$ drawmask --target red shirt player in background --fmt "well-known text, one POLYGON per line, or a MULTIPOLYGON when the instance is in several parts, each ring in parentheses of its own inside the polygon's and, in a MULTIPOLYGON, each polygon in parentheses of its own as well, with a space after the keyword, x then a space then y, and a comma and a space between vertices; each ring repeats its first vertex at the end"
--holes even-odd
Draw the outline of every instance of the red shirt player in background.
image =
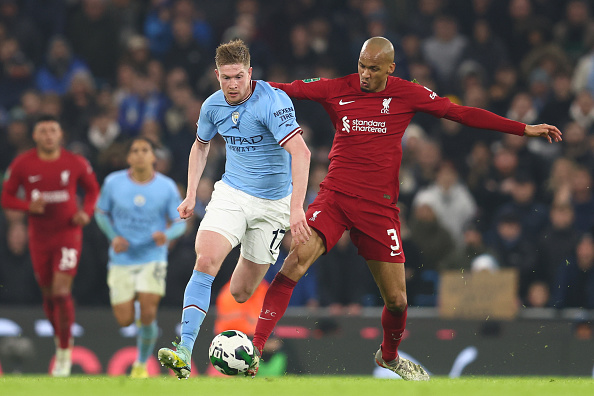
POLYGON ((52 376, 69 376, 71 369, 71 351, 72 347, 71 326, 74 322, 74 309, 71 293, 73 279, 76 273, 82 245, 82 227, 89 224, 100 189, 94 173, 87 160, 60 147, 64 132, 55 117, 45 116, 36 121, 32 135, 37 147, 17 156, 9 167, 5 179, 2 191, 1 202, 3 208, 28 212, 29 238, 29 247, 35 275, 42 292, 44 312, 52 324, 56 340, 56 358, 52 372, 52 376), (76 192, 79 185, 85 192, 83 207, 79 209, 76 192), (18 193, 20 187, 24 188, 24 197, 20 197, 18 193))
MULTIPOLYGON (((421 85, 390 76, 395 67, 393 46, 386 38, 374 37, 364 42, 358 62, 358 73, 335 79, 312 79, 285 84, 271 83, 273 87, 282 89, 292 98, 313 100, 323 104, 337 130, 329 156, 330 162, 328 174, 321 184, 320 192, 307 211, 308 225, 316 231, 305 244, 292 245, 291 252, 268 290, 258 322, 253 343, 260 353, 278 320, 284 314, 294 286, 318 257, 331 249, 346 229, 350 229, 350 236, 360 255, 365 258, 380 291, 385 304, 382 315, 383 341, 375 356, 376 364, 395 372, 407 380, 428 380, 429 376, 422 367, 398 356, 397 349, 406 324, 407 304, 404 264, 405 260, 400 238, 400 227, 397 204, 399 189, 399 170, 402 158, 401 139, 415 112, 425 112, 439 118, 445 118, 476 128, 490 129, 518 135, 546 137, 549 142, 561 140, 561 133, 556 127, 544 124, 527 125, 501 117, 482 109, 456 105, 421 85)), ((248 372, 254 376, 257 371, 257 362, 248 372)))

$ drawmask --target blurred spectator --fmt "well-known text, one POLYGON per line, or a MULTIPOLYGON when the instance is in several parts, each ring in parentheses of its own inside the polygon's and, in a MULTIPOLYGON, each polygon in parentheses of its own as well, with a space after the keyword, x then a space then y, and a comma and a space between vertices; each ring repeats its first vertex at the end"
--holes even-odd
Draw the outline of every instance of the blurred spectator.
POLYGON ((107 148, 117 139, 120 134, 120 127, 115 118, 113 118, 112 113, 106 109, 98 109, 95 114, 94 113, 90 119, 90 125, 87 134, 87 139, 92 147, 95 151, 95 158, 97 153, 107 148))
POLYGON ((570 199, 575 213, 575 221, 574 226, 578 231, 585 232, 589 232, 594 225, 594 198, 592 174, 591 170, 582 166, 577 166, 572 173, 570 190, 571 189, 570 199))
POLYGON ((584 54, 590 49, 594 47, 594 23, 591 18, 590 6, 586 0, 569 0, 565 6, 565 18, 555 24, 553 32, 555 41, 565 52, 572 61, 574 63, 584 54))
POLYGON ((134 35, 129 37, 124 48, 123 54, 120 58, 121 62, 133 68, 137 73, 148 73, 148 64, 151 59, 151 55, 149 49, 149 42, 143 35, 134 35))
POLYGON ((81 70, 73 75, 67 94, 64 96, 63 107, 63 123, 67 142, 75 141, 86 142, 86 133, 89 127, 92 115, 97 111, 95 82, 92 77, 88 72, 81 70))
POLYGON ((462 58, 464 62, 471 61, 476 62, 485 72, 486 84, 492 84, 491 79, 498 67, 509 63, 509 59, 506 48, 500 38, 494 35, 488 22, 486 19, 478 19, 474 21, 471 38, 463 52, 462 58))
POLYGON ((557 308, 575 307, 579 308, 594 309, 594 238, 592 234, 586 233, 581 236, 573 254, 564 261, 558 265, 558 270, 554 286, 552 292, 552 298, 553 306, 557 308))
POLYGON ((174 18, 190 18, 192 25, 192 34, 196 42, 207 52, 214 50, 213 39, 213 29, 209 20, 197 2, 190 0, 178 0, 174 2, 173 13, 174 18))
POLYGON ((147 120, 154 120, 161 121, 163 116, 165 103, 160 93, 156 91, 154 86, 149 79, 147 75, 139 73, 134 73, 133 78, 134 82, 132 88, 134 90, 124 97, 120 103, 118 120, 123 134, 129 137, 133 137, 139 134, 142 124, 147 120))
MULTIPOLYGON (((39 64, 43 56, 44 46, 44 39, 51 36, 43 36, 39 30, 36 21, 33 20, 27 10, 23 6, 22 1, 14 0, 2 0, 0 3, 0 24, 4 29, 7 32, 18 41, 19 45, 28 58, 33 60, 34 64, 39 64)), ((57 4, 53 4, 53 11, 57 11, 64 6, 57 4)), ((43 4, 41 7, 47 6, 49 4, 43 4)), ((57 20, 53 22, 59 22, 59 18, 57 20)))
POLYGON ((418 186, 423 187, 428 185, 434 181, 438 170, 442 160, 441 148, 437 142, 430 140, 423 140, 418 143, 418 148, 415 153, 413 172, 418 186))
POLYGON ((463 226, 476 215, 477 206, 475 201, 467 187, 460 182, 458 172, 451 162, 442 162, 437 172, 435 182, 420 190, 416 195, 413 201, 413 206, 418 206, 424 204, 431 206, 439 222, 450 234, 457 247, 461 247, 463 242, 463 226))
POLYGON ((2 257, 2 264, 0 268, 0 303, 5 304, 13 303, 24 304, 40 303, 41 296, 35 279, 27 245, 28 240, 26 224, 22 221, 14 221, 0 227, 0 231, 7 230, 6 233, 0 232, 0 257, 2 257))
POLYGON ((519 297, 524 300, 529 286, 535 279, 536 260, 537 258, 534 246, 529 239, 524 238, 525 234, 522 227, 522 223, 519 214, 511 210, 500 214, 495 220, 495 226, 493 231, 487 239, 487 245, 497 253, 497 260, 502 268, 516 268, 519 272, 519 297))
POLYGON ((0 105, 9 108, 16 105, 20 97, 25 91, 33 86, 34 67, 32 63, 21 49, 19 42, 14 38, 8 38, 0 43, 0 105))
POLYGON ((592 91, 587 90, 583 90, 577 94, 572 102, 569 111, 569 113, 571 120, 576 122, 588 130, 594 123, 594 99, 592 91))
POLYGON ((542 281, 536 281, 531 283, 528 289, 525 304, 526 307, 539 308, 544 308, 549 306, 550 296, 550 289, 548 284, 542 281))
POLYGON ((458 27, 457 22, 452 16, 440 15, 435 20, 433 24, 433 35, 425 40, 422 45, 423 53, 425 59, 436 72, 438 78, 438 82, 442 95, 456 91, 453 85, 456 70, 460 62, 468 40, 463 36, 458 33, 458 27))
POLYGON ((63 95, 69 90, 73 76, 79 72, 89 72, 87 66, 79 59, 72 54, 69 44, 63 36, 56 36, 50 41, 45 64, 36 72, 36 87, 41 93, 52 92, 63 95))
POLYGON ((590 166, 594 165, 594 158, 589 146, 589 136, 586 128, 576 122, 569 122, 563 129, 564 136, 563 139, 564 143, 562 147, 562 153, 565 158, 583 166, 590 166))
POLYGON ((536 120, 538 116, 538 109, 534 105, 534 101, 532 97, 529 93, 525 92, 519 92, 514 96, 509 109, 507 113, 506 117, 516 121, 522 122, 528 124, 533 124, 536 120))
POLYGON ((463 244, 457 251, 455 259, 448 263, 448 269, 465 270, 470 270, 475 262, 475 260, 482 256, 484 258, 488 256, 493 258, 496 257, 496 252, 487 246, 485 242, 481 231, 479 228, 477 223, 473 221, 469 221, 465 226, 463 232, 463 244))
POLYGON ((413 2, 416 9, 410 11, 410 16, 407 20, 407 28, 406 30, 415 34, 424 39, 428 37, 432 34, 434 21, 441 13, 444 8, 444 0, 420 0, 417 2, 413 2))
POLYGON ((489 95, 492 109, 496 114, 505 115, 518 89, 518 71, 510 64, 500 66, 496 69, 494 77, 494 83, 489 88, 489 95))
POLYGON ((166 54, 164 63, 168 71, 176 67, 184 68, 187 71, 190 85, 194 88, 198 80, 201 75, 206 72, 206 68, 210 63, 210 56, 206 56, 205 50, 196 40, 193 35, 191 20, 183 17, 179 17, 173 20, 172 28, 173 34, 173 42, 166 54))
POLYGON ((115 71, 113 65, 117 64, 119 52, 119 35, 117 22, 107 8, 107 2, 103 0, 82 0, 81 7, 69 20, 67 28, 67 35, 71 41, 74 52, 86 62, 92 72, 93 76, 101 82, 113 83, 115 79, 115 71))
POLYGON ((541 232, 548 223, 548 210, 547 206, 538 200, 536 183, 529 175, 524 172, 518 172, 513 177, 510 184, 509 191, 511 201, 500 207, 496 213, 495 217, 499 219, 503 214, 512 212, 517 214, 522 225, 523 234, 525 239, 535 242, 541 232))
POLYGON ((570 119, 569 110, 574 97, 573 93, 571 91, 571 76, 566 72, 559 72, 553 76, 552 85, 551 84, 552 90, 551 95, 545 103, 539 115, 539 122, 547 123, 555 125, 563 125, 570 119))
POLYGON ((532 29, 537 25, 543 26, 545 22, 533 11, 533 7, 530 0, 509 0, 508 7, 507 19, 504 24, 500 26, 502 36, 508 46, 512 62, 517 65, 522 59, 531 49, 530 34, 532 29))
POLYGON ((553 288, 553 283, 556 276, 557 268, 561 262, 573 252, 577 244, 580 234, 573 226, 575 217, 573 208, 569 203, 563 202, 558 203, 553 203, 549 211, 549 224, 539 234, 537 243, 538 259, 538 265, 537 274, 539 279, 545 282, 551 288, 553 288))
POLYGON ((133 0, 111 0, 109 3, 110 10, 108 11, 113 15, 119 34, 119 39, 118 43, 120 47, 124 47, 132 36, 141 32, 141 25, 146 6, 144 2, 140 2, 133 0))
POLYGON ((427 203, 420 202, 413 208, 409 225, 411 233, 410 237, 416 246, 422 246, 420 253, 419 271, 431 270, 436 271, 446 268, 451 268, 451 262, 454 258, 456 254, 456 248, 455 243, 449 231, 441 225, 433 208, 427 203))
POLYGON ((33 142, 31 139, 28 126, 24 119, 20 118, 15 118, 10 120, 5 130, 6 139, 0 147, 0 170, 3 171, 7 168, 9 164, 15 156, 33 147, 33 142))

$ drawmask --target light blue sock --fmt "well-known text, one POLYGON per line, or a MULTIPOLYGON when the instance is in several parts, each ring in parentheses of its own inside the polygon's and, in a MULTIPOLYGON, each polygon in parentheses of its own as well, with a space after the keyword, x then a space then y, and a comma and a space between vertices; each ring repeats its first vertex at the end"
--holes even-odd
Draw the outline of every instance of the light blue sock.
POLYGON ((189 349, 190 356, 201 325, 206 315, 209 308, 211 295, 211 288, 214 278, 213 276, 194 270, 192 275, 185 289, 181 327, 181 341, 179 345, 189 349))
POLYGON ((137 339, 137 343, 138 355, 137 360, 141 363, 145 363, 152 354, 155 346, 156 341, 158 337, 158 327, 156 321, 154 321, 148 325, 141 325, 138 330, 137 339))

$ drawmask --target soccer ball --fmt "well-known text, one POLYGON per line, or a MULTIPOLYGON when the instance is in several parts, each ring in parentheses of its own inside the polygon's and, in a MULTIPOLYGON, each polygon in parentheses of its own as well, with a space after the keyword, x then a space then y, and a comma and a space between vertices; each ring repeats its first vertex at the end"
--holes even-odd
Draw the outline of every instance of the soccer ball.
POLYGON ((237 330, 227 330, 214 337, 209 348, 209 358, 212 365, 220 372, 226 375, 235 375, 246 372, 254 359, 254 347, 251 341, 245 333, 237 330))

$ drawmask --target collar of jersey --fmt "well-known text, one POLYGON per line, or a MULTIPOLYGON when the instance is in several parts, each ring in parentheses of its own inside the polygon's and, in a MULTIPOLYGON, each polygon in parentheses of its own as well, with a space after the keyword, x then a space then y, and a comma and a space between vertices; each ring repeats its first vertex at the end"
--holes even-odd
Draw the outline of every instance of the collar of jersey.
POLYGON ((224 95, 225 100, 229 105, 234 106, 240 105, 246 102, 252 95, 256 87, 256 81, 251 81, 251 91, 247 97, 245 99, 238 103, 230 103, 224 95))

